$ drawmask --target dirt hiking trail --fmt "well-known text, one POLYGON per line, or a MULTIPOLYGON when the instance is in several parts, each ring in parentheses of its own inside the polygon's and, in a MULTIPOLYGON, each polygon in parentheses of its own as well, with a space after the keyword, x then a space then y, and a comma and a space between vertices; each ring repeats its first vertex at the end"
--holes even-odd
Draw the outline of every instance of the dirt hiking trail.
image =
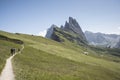
POLYGON ((15 80, 15 76, 13 72, 12 61, 11 61, 14 56, 19 53, 21 53, 21 52, 24 48, 24 46, 22 46, 22 48, 19 52, 14 54, 13 56, 9 57, 6 61, 5 67, 4 67, 0 76, 0 80, 15 80))

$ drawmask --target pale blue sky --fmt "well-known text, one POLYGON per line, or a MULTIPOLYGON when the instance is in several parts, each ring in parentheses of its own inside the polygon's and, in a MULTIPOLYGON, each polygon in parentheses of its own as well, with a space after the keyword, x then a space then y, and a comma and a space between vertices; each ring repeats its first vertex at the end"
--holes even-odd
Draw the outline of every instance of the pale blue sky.
POLYGON ((58 25, 56 26, 64 25, 65 21, 69 19, 67 18, 70 16, 76 19, 80 25, 83 30, 83 31, 88 30, 94 32, 113 33, 120 34, 120 0, 0 0, 0 30, 8 31, 11 32, 15 32, 33 34, 37 34, 42 31, 46 30, 48 28, 53 24, 58 25))

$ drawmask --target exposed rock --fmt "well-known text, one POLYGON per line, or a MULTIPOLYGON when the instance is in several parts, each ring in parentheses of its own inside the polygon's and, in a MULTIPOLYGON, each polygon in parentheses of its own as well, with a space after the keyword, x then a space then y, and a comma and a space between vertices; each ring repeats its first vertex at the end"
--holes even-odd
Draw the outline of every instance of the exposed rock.
POLYGON ((59 29, 56 25, 52 25, 51 28, 48 29, 46 36, 48 38, 50 38, 56 41, 61 42, 65 42, 67 39, 67 41, 81 45, 82 44, 87 44, 87 41, 85 36, 77 21, 71 17, 69 17, 69 22, 66 21, 65 25, 60 27, 59 29))
POLYGON ((116 43, 115 48, 120 48, 120 40, 116 43))
POLYGON ((44 37, 49 38, 51 38, 51 36, 53 32, 53 28, 56 27, 57 27, 57 26, 53 24, 47 31, 46 36, 44 37))
POLYGON ((109 34, 97 33, 93 33, 89 31, 87 31, 86 30, 85 35, 90 45, 100 46, 103 47, 116 48, 120 48, 120 45, 119 47, 120 41, 119 43, 120 39, 120 35, 113 34, 109 34))
POLYGON ((64 24, 64 29, 65 31, 77 34, 81 36, 81 38, 87 42, 86 38, 80 26, 76 20, 71 17, 69 17, 69 22, 66 21, 65 26, 64 24))
POLYGON ((61 29, 57 27, 54 27, 53 29, 53 33, 52 33, 50 38, 54 40, 59 42, 63 42, 65 40, 61 38, 62 33, 63 35, 63 31, 61 31, 61 29))
POLYGON ((63 29, 64 27, 62 24, 60 28, 63 29))

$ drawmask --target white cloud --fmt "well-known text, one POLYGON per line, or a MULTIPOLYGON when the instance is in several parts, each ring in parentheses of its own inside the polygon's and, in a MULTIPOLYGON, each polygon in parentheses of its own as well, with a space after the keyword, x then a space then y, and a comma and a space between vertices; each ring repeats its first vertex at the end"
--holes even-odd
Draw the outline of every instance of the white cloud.
POLYGON ((45 37, 45 36, 47 32, 47 30, 45 30, 40 32, 39 31, 39 36, 45 37))

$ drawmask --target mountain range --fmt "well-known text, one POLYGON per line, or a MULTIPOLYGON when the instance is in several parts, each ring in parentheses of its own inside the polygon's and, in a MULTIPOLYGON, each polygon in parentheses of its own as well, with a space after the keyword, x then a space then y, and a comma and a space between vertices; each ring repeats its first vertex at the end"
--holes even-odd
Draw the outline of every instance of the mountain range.
MULTIPOLYGON (((11 48, 15 48, 17 54, 13 57, 12 61, 13 71, 15 76, 15 80, 120 80, 120 49, 114 48, 106 48, 87 45, 90 44, 88 37, 86 36, 86 32, 84 33, 81 28, 77 21, 73 18, 69 16, 69 21, 66 21, 65 25, 60 27, 53 25, 48 29, 46 36, 48 38, 46 38, 39 36, 28 34, 17 33, 13 33, 2 31, 0 29, 0 74, 1 74, 6 62, 6 58, 10 57, 10 50, 11 48), (18 49, 22 50, 20 54, 18 51, 18 49)), ((112 41, 118 38, 119 35, 108 35, 104 34, 104 35, 107 39, 112 41)), ((100 37, 101 33, 98 34, 100 34, 97 41, 96 42, 102 43, 101 41, 105 40, 104 39, 103 35, 101 36, 100 37)), ((87 32, 89 36, 90 37, 96 34, 91 34, 87 32)), ((119 47, 119 44, 115 45, 119 47)), ((93 37, 94 38, 97 36, 93 37)))
POLYGON ((85 44, 87 44, 87 40, 84 33, 83 32, 77 21, 71 17, 69 17, 69 22, 66 21, 65 25, 60 27, 60 28, 53 24, 48 30, 46 36, 46 38, 49 38, 59 42, 70 42, 75 43, 80 45, 85 44))
POLYGON ((85 35, 90 45, 100 46, 103 47, 116 48, 120 48, 120 35, 112 34, 96 33, 94 33, 89 31, 85 31, 85 35))
POLYGON ((67 22, 66 20, 64 27, 63 24, 60 28, 53 24, 47 31, 47 33, 45 37, 48 38, 52 39, 59 42, 63 42, 67 40, 68 41, 73 42, 71 43, 81 44, 79 45, 83 44, 87 44, 97 46, 103 47, 114 48, 120 48, 120 35, 112 34, 96 33, 95 33, 88 31, 83 32, 80 26, 76 20, 77 19, 75 19, 71 17, 69 17, 69 21, 67 22))

